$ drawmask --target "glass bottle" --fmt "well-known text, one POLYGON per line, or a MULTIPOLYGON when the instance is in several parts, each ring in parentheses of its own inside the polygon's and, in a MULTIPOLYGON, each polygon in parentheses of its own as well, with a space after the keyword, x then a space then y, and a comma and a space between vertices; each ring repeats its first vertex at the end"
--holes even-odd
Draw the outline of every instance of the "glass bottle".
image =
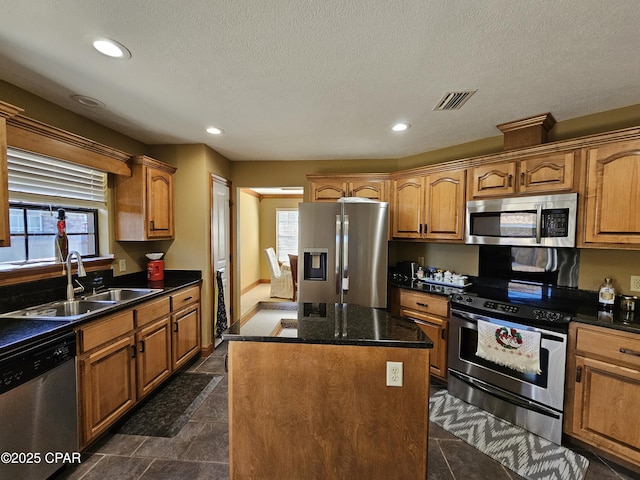
POLYGON ((55 239, 55 254, 56 262, 61 263, 65 263, 68 253, 68 238, 66 232, 66 215, 64 209, 58 209, 57 229, 55 239))
POLYGON ((615 300, 615 289, 612 284, 610 278, 605 278, 604 283, 600 286, 598 298, 599 306, 601 310, 607 311, 612 310, 615 300))

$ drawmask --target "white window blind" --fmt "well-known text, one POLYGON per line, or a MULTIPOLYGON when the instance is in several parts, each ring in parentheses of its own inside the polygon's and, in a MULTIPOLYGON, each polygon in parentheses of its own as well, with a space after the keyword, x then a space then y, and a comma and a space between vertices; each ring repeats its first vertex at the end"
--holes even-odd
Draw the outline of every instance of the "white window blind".
POLYGON ((289 261, 288 254, 298 255, 298 209, 286 209, 276 208, 276 226, 277 232, 276 247, 277 251, 278 261, 285 262, 289 261))
POLYGON ((73 163, 12 148, 7 148, 8 180, 10 196, 12 192, 41 195, 104 203, 106 199, 107 174, 103 172, 73 163))

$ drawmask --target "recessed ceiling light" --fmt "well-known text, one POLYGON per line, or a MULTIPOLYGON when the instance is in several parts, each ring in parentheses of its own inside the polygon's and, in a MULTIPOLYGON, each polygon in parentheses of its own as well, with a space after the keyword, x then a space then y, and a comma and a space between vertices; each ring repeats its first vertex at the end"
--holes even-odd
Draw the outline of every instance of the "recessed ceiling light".
POLYGON ((404 123, 400 122, 402 123, 396 123, 396 124, 392 126, 392 130, 396 132, 399 132, 407 130, 411 125, 408 123, 404 123))
POLYGON ((215 135, 220 135, 224 133, 224 130, 221 129, 216 127, 210 127, 206 129, 207 133, 209 133, 215 135))
POLYGON ((123 59, 131 59, 131 52, 123 45, 113 40, 105 38, 98 38, 93 41, 93 47, 98 51, 103 54, 112 58, 123 59))
POLYGON ((74 95, 70 97, 75 101, 79 103, 84 106, 92 108, 105 108, 106 106, 104 103, 94 98, 82 95, 74 95))

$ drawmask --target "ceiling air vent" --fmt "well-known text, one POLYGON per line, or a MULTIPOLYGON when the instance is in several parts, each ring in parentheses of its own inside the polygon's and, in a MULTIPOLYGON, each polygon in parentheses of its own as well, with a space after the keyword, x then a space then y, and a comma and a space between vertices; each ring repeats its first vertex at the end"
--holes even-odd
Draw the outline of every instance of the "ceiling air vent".
POLYGON ((459 110, 473 94, 477 92, 477 90, 466 90, 468 91, 447 92, 443 97, 436 105, 433 110, 435 111, 454 110, 459 110))

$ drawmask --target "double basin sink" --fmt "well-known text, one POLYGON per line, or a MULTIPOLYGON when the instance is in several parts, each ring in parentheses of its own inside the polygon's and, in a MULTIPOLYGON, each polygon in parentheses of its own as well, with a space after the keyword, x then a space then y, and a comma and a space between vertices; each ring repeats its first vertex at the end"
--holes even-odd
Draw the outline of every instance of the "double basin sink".
POLYGON ((0 315, 1 318, 72 321, 77 320, 94 313, 105 310, 158 293, 162 289, 138 288, 111 288, 102 292, 86 295, 77 299, 64 301, 57 301, 20 310, 0 315))

